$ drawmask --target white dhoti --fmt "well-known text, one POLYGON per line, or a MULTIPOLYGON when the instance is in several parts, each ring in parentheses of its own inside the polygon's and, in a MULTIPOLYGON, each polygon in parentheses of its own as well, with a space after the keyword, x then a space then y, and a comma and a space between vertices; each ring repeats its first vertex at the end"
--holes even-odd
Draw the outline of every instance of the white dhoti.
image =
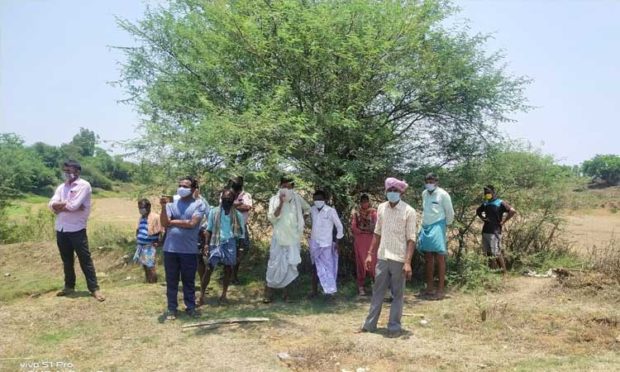
POLYGON ((311 240, 309 245, 312 263, 315 265, 317 276, 325 294, 333 294, 337 292, 338 257, 338 254, 335 243, 328 246, 320 246, 315 240, 311 240))
POLYGON ((271 288, 283 288, 287 286, 298 277, 298 271, 297 266, 301 263, 300 248, 300 244, 298 243, 286 246, 277 244, 275 238, 272 238, 269 255, 269 259, 267 267, 266 278, 267 286, 271 288))

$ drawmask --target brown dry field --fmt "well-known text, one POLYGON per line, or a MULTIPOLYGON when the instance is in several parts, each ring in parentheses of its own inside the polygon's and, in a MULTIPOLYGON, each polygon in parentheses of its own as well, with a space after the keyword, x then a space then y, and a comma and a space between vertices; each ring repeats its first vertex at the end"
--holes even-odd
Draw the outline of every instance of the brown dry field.
POLYGON ((590 250, 608 246, 611 240, 620 241, 620 212, 614 213, 607 209, 592 210, 580 211, 579 214, 573 213, 566 215, 565 235, 571 243, 578 251, 588 253, 590 250))
MULTIPOLYGON (((182 325, 196 321, 181 317, 175 322, 161 322, 161 314, 165 307, 165 287, 144 284, 139 267, 123 264, 124 251, 92 249, 102 288, 108 299, 101 304, 86 295, 83 276, 77 267, 79 295, 69 298, 56 298, 53 292, 62 285, 62 269, 54 242, 0 245, 0 324, 0 371, 43 370, 42 361, 72 363, 57 370, 100 371, 186 371, 205 370, 228 371, 355 371, 362 367, 366 371, 490 370, 603 371, 620 370, 620 288, 617 283, 589 273, 578 274, 561 283, 553 278, 508 277, 498 291, 469 293, 453 290, 445 301, 421 301, 415 297, 413 289, 408 287, 403 324, 408 333, 397 339, 386 338, 384 330, 389 304, 385 304, 379 333, 373 334, 355 334, 368 309, 368 301, 343 295, 333 304, 307 300, 299 294, 291 305, 279 301, 267 306, 260 302, 261 283, 256 281, 231 288, 229 306, 216 306, 216 293, 211 293, 208 305, 203 308, 202 320, 240 316, 262 316, 270 318, 270 322, 183 331, 182 325), (277 353, 288 353, 292 358, 280 361, 277 353)), ((620 223, 620 214, 596 210, 568 216, 567 232, 577 247, 601 244, 613 236, 620 223)), ((123 198, 95 199, 91 225, 115 225, 122 228, 135 224, 136 202, 123 198)), ((258 272, 265 265, 258 261, 258 272)))

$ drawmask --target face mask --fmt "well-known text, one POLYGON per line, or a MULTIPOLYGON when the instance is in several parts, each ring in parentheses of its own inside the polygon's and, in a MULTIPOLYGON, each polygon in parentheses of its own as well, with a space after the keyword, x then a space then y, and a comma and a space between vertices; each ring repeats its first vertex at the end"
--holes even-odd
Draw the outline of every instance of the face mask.
POLYGON ((63 179, 66 181, 71 181, 75 179, 76 178, 74 174, 72 173, 65 173, 67 172, 63 173, 63 179))
POLYGON ((484 199, 487 200, 491 200, 493 197, 493 195, 488 193, 484 195, 484 199))
POLYGON ((229 210, 232 206, 233 204, 233 200, 231 199, 222 199, 222 206, 225 210, 229 210))
POLYGON ((289 201, 292 199, 293 191, 289 189, 285 188, 281 188, 283 189, 280 189, 280 194, 286 195, 285 196, 284 200, 288 202, 289 201))
POLYGON ((139 211, 140 214, 142 215, 146 215, 148 212, 148 210, 144 208, 140 208, 139 211))
POLYGON ((425 186, 426 190, 430 191, 434 191, 436 188, 436 184, 432 183, 429 183, 425 184, 425 186))
POLYGON ((317 200, 315 200, 314 203, 315 206, 319 209, 323 208, 325 205, 325 201, 317 200))
POLYGON ((386 194, 388 201, 392 203, 396 203, 400 201, 400 193, 398 192, 387 192, 386 194))
POLYGON ((177 194, 182 198, 184 198, 192 194, 192 192, 190 188, 179 187, 177 191, 177 194))

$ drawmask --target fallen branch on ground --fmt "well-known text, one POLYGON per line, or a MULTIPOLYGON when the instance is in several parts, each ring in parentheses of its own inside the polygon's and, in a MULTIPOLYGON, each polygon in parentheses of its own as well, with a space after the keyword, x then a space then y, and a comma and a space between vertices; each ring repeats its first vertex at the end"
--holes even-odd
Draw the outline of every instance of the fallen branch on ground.
POLYGON ((258 322, 265 322, 270 320, 269 318, 255 317, 239 317, 237 318, 219 319, 202 322, 184 325, 181 327, 184 329, 200 327, 204 327, 215 326, 225 324, 243 323, 258 322))

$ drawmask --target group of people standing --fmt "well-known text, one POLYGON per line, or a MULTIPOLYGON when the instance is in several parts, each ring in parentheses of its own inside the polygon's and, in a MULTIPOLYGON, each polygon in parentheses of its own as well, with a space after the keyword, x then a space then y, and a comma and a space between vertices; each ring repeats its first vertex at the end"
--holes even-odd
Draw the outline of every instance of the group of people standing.
MULTIPOLYGON (((176 319, 178 306, 178 284, 182 282, 185 310, 190 317, 198 315, 197 307, 205 304, 205 296, 214 268, 219 265, 224 265, 223 287, 219 302, 226 303, 229 284, 238 284, 239 264, 250 248, 248 221, 253 204, 251 195, 243 190, 243 177, 232 178, 220 194, 219 206, 212 208, 200 194, 198 182, 190 176, 179 179, 176 195, 160 197, 161 213, 153 213, 149 199, 142 199, 137 203, 140 215, 136 231, 137 245, 134 260, 144 267, 146 282, 157 282, 156 263, 156 250, 161 244, 166 281, 167 305, 166 319, 176 319), (200 275, 200 295, 196 301, 195 273, 200 275)), ((366 295, 365 281, 369 275, 373 282, 370 310, 360 332, 372 332, 376 329, 383 302, 388 290, 392 296, 388 328, 388 335, 400 335, 405 283, 412 275, 411 261, 416 247, 424 256, 426 267, 426 287, 420 295, 429 299, 438 300, 444 298, 447 245, 447 227, 455 219, 450 195, 438 185, 439 178, 432 173, 425 176, 425 189, 422 193, 422 223, 418 229, 415 209, 401 199, 408 188, 407 182, 390 177, 385 180, 385 196, 387 200, 374 209, 367 194, 360 195, 359 206, 350 213, 356 263, 358 294, 366 295), (434 288, 435 262, 438 269, 439 286, 434 288)), ((311 297, 317 296, 319 285, 327 298, 332 299, 337 290, 338 265, 340 242, 344 235, 344 227, 336 210, 327 204, 329 197, 323 190, 315 190, 312 205, 296 192, 293 178, 282 177, 278 191, 269 201, 268 218, 273 228, 265 279, 264 302, 271 303, 276 290, 281 290, 284 301, 289 301, 288 286, 297 278, 307 216, 310 216, 312 230, 308 242, 313 267, 311 297)), ((88 247, 86 224, 90 209, 91 188, 87 181, 80 178, 81 165, 74 161, 66 161, 63 167, 64 184, 59 185, 48 206, 56 215, 57 243, 64 266, 65 286, 57 295, 64 296, 71 294, 75 287, 74 253, 77 255, 90 292, 99 301, 106 300, 99 290, 94 267, 88 247)), ((502 227, 516 212, 509 204, 497 197, 493 185, 484 187, 484 203, 475 211, 483 221, 483 247, 493 264, 507 271, 500 244, 502 227)))

